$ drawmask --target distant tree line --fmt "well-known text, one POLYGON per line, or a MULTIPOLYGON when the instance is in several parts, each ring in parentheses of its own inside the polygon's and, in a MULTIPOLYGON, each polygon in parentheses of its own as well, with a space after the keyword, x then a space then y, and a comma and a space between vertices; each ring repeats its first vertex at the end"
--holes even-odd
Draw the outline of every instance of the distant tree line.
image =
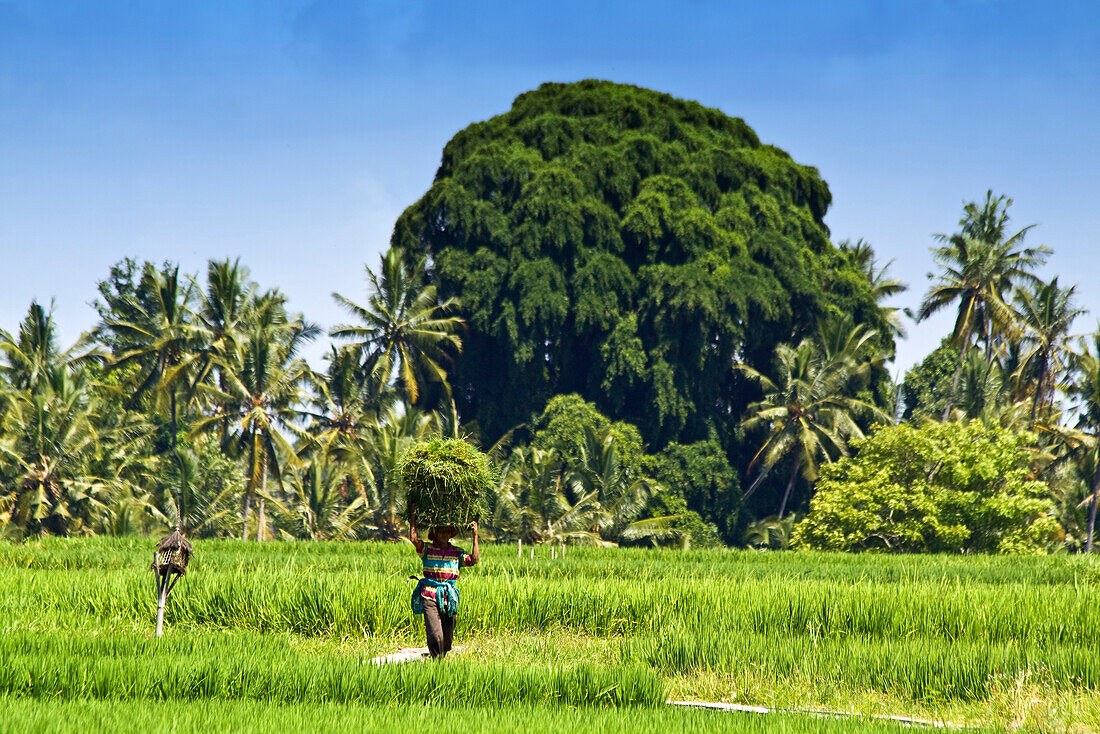
POLYGON ((1100 334, 1077 338, 1075 289, 1037 277, 1050 249, 1025 245, 1030 226, 1013 232, 1004 196, 966 204, 956 233, 935 237, 933 281, 915 319, 954 309, 954 329, 941 346, 895 385, 885 367, 904 332, 904 314, 887 301, 905 289, 865 241, 832 243, 823 221, 831 196, 816 170, 761 142, 744 122, 691 102, 626 85, 588 81, 545 85, 518 98, 509 112, 461 131, 447 145, 433 185, 396 223, 390 248, 366 274, 365 300, 333 293, 350 322, 332 327, 324 371, 316 371, 299 356, 302 345, 323 335, 274 288, 262 289, 237 260, 211 261, 203 274, 184 275, 175 264, 122 261, 98 285, 98 323, 72 347, 59 346, 52 311, 34 302, 20 326, 0 335, 0 530, 6 535, 153 532, 180 520, 191 534, 248 538, 399 538, 404 502, 399 461, 410 445, 431 435, 464 436, 490 452, 498 471, 482 526, 501 541, 842 548, 850 550, 1011 552, 1090 547, 1095 518, 1100 421, 1100 334))

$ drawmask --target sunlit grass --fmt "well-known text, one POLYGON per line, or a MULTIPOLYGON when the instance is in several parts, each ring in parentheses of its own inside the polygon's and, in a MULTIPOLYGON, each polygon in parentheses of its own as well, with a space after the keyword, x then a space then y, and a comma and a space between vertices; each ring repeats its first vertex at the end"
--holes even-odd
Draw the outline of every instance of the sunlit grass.
POLYGON ((630 711, 629 716, 616 709, 538 705, 490 707, 446 706, 366 706, 310 703, 291 706, 252 701, 213 701, 164 703, 144 701, 113 701, 41 702, 0 697, 0 733, 57 732, 78 721, 82 732, 171 731, 177 734, 204 734, 211 731, 282 734, 286 732, 377 731, 432 731, 445 722, 446 730, 498 734, 537 731, 541 734, 633 734, 644 731, 691 732, 701 734, 740 732, 748 734, 843 734, 850 731, 865 734, 912 731, 897 724, 857 719, 830 719, 799 716, 760 716, 668 707, 630 711))
POLYGON ((423 645, 423 629, 410 612, 408 574, 418 571, 416 554, 398 544, 197 542, 194 562, 169 602, 166 638, 149 640, 155 606, 148 539, 97 539, 0 544, 0 687, 16 696, 104 699, 191 698, 316 701, 440 703, 417 692, 448 679, 501 688, 501 698, 452 698, 463 705, 540 705, 566 702, 648 706, 660 698, 731 701, 787 708, 830 708, 867 714, 898 713, 957 721, 1036 726, 1047 720, 1063 728, 1100 726, 1100 566, 1091 558, 896 557, 823 554, 566 548, 565 559, 547 549, 483 546, 483 564, 464 572, 456 643, 467 647, 440 666, 405 666, 416 673, 364 671, 362 662, 403 645, 423 645), (174 665, 180 672, 152 689, 143 681, 174 665), (40 682, 38 689, 21 683, 17 670, 40 682), (232 675, 262 681, 243 688, 232 675))

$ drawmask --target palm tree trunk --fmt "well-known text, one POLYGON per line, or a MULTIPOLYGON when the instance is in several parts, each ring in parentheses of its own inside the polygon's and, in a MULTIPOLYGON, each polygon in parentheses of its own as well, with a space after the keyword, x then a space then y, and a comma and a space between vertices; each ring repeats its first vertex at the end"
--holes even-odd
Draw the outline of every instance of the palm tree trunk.
POLYGON ((386 481, 389 486, 386 514, 387 512, 387 527, 385 532, 388 534, 387 540, 392 540, 393 536, 397 534, 396 505, 396 488, 387 475, 386 481))
MULTIPOLYGON (((230 420, 227 413, 221 420, 219 430, 220 445, 223 446, 227 443, 228 437, 228 428, 230 420)), ((226 378, 219 367, 218 376, 218 387, 222 394, 227 393, 226 378)), ((221 410, 220 405, 215 410, 221 410)))
POLYGON ((1035 390, 1032 403, 1030 419, 1034 423, 1036 416, 1038 407, 1042 399, 1046 373, 1045 365, 1041 366, 1039 377, 1035 390))
POLYGON ((796 479, 799 466, 798 460, 795 460, 792 465, 788 483, 779 509, 778 519, 782 520, 789 497, 796 479))
POLYGON ((962 350, 960 352, 959 362, 953 378, 951 391, 948 396, 944 412, 941 421, 947 421, 952 407, 954 398, 956 394, 965 358, 968 342, 964 341, 962 350))
POLYGON ((175 450, 177 446, 177 417, 176 394, 176 390, 174 385, 171 390, 170 402, 171 420, 171 445, 173 450, 175 450))
POLYGON ((251 494, 248 489, 246 489, 242 500, 243 504, 242 515, 242 531, 241 540, 247 540, 247 524, 250 507, 251 494))
POLYGON ((265 496, 266 496, 267 476, 267 456, 265 451, 263 459, 263 466, 261 476, 261 490, 258 509, 258 520, 257 541, 263 541, 266 531, 265 496))
POLYGON ((1086 553, 1091 553, 1092 549, 1096 514, 1097 508, 1097 496, 1100 491, 1100 460, 1094 470, 1093 483, 1088 522, 1087 534, 1086 553))
POLYGON ((744 492, 742 496, 742 501, 748 498, 757 488, 763 480, 767 477, 774 465, 774 464, 765 466, 759 473, 757 477, 749 488, 749 489, 744 492))

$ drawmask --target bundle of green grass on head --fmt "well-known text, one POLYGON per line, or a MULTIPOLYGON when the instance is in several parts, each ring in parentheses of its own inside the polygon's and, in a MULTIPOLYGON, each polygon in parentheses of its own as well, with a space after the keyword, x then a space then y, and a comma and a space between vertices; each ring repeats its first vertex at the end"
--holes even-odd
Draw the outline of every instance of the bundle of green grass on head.
POLYGON ((415 513, 416 524, 421 527, 451 526, 461 529, 480 517, 485 493, 493 483, 493 473, 487 456, 462 439, 435 438, 429 441, 416 444, 405 453, 401 461, 401 472, 407 493, 407 507, 415 513))

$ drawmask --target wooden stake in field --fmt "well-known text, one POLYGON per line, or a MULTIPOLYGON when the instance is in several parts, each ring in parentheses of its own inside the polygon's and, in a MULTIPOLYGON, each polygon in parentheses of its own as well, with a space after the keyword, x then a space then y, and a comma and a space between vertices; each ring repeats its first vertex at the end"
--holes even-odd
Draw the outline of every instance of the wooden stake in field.
POLYGON ((158 605, 155 632, 156 637, 162 636, 164 614, 167 598, 178 581, 186 572, 187 565, 192 554, 192 545, 184 536, 178 524, 174 531, 162 540, 154 554, 154 560, 151 566, 156 575, 156 585, 158 597, 158 605))

